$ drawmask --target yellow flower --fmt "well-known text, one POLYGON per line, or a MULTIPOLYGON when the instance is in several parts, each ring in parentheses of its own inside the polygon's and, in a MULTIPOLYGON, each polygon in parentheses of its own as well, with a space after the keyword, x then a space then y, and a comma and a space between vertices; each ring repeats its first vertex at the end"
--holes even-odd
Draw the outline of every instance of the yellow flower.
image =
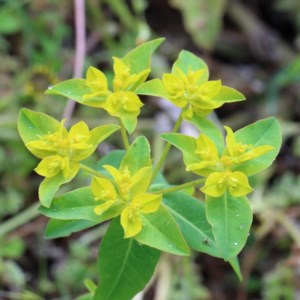
POLYGON ((113 67, 115 75, 113 81, 113 88, 114 92, 123 91, 133 91, 146 80, 150 72, 150 68, 136 74, 131 72, 131 70, 129 66, 125 64, 122 60, 116 57, 113 57, 114 63, 113 67))
POLYGON ((206 176, 212 172, 215 168, 219 166, 219 159, 218 152, 216 146, 212 140, 207 136, 203 134, 200 134, 196 141, 196 146, 195 155, 198 159, 199 157, 199 162, 188 165, 186 169, 188 171, 192 171, 199 175, 206 176))
POLYGON ((72 126, 68 132, 64 125, 65 120, 63 120, 58 128, 52 132, 39 137, 38 139, 26 143, 26 147, 36 156, 42 160, 35 170, 39 174, 46 177, 52 177, 61 173, 65 179, 70 178, 76 175, 79 169, 79 161, 84 160, 92 154, 96 148, 103 135, 101 131, 100 127, 93 129, 95 130, 90 131, 86 123, 82 121, 72 126))
POLYGON ((94 210, 96 214, 101 215, 105 213, 110 214, 112 218, 121 214, 121 224, 124 230, 124 237, 127 238, 135 236, 142 230, 143 222, 143 214, 148 214, 156 211, 159 207, 162 199, 162 195, 153 194, 147 193, 151 181, 152 169, 151 167, 145 167, 139 170, 134 174, 130 174, 129 168, 125 166, 119 170, 106 164, 104 167, 112 177, 113 181, 104 178, 94 177, 92 181, 92 191, 96 201, 102 201, 100 205, 96 206, 94 210))
POLYGON ((70 159, 66 157, 63 157, 59 155, 51 155, 53 156, 48 156, 43 159, 35 169, 36 172, 40 175, 46 177, 52 177, 56 175, 62 170, 64 178, 68 178, 72 176, 72 174, 77 173, 79 169, 79 164, 78 162, 70 161, 70 159))
POLYGON ((240 171, 235 171, 238 166, 242 163, 256 158, 264 154, 273 149, 273 146, 266 145, 255 147, 237 142, 233 132, 230 128, 225 126, 227 134, 226 139, 226 146, 220 158, 219 156, 217 148, 214 142, 207 136, 201 133, 195 142, 196 145, 194 155, 199 161, 199 162, 189 164, 186 168, 187 171, 191 171, 199 175, 206 177, 205 186, 200 190, 211 197, 218 197, 225 193, 226 189, 231 194, 236 197, 245 195, 250 192, 252 189, 249 184, 246 174, 240 171))
POLYGON ((222 84, 220 80, 214 81, 207 81, 206 78, 208 70, 204 68, 196 71, 189 70, 186 75, 180 69, 175 67, 173 73, 164 74, 162 80, 163 85, 169 95, 169 99, 177 106, 182 108, 186 107, 184 114, 184 118, 191 119, 195 113, 204 116, 209 114, 214 109, 223 105, 225 101, 216 101, 215 98, 221 91, 222 84))
POLYGON ((132 133, 136 126, 137 122, 137 117, 140 113, 140 109, 143 105, 138 96, 134 92, 128 91, 118 91, 120 92, 113 93, 109 95, 104 106, 104 108, 110 115, 118 117, 121 119, 129 133, 132 133))
POLYGON ((210 174, 207 178, 204 186, 201 191, 210 196, 214 197, 218 197, 222 195, 227 191, 233 196, 238 197, 243 196, 251 192, 253 190, 249 184, 247 176, 241 172, 236 172, 226 171, 224 172, 214 172, 210 174))
POLYGON ((121 224, 124 229, 124 233, 125 233, 124 237, 127 238, 132 237, 138 234, 142 230, 143 224, 143 220, 142 218, 143 214, 148 214, 157 211, 161 203, 162 196, 160 195, 142 193, 135 196, 132 200, 122 212, 121 215, 121 224))
POLYGON ((231 128, 226 126, 224 126, 225 129, 227 133, 226 140, 226 146, 225 150, 223 154, 223 159, 225 162, 226 158, 229 162, 230 158, 232 162, 236 164, 250 160, 254 159, 268 152, 273 149, 273 147, 268 145, 266 145, 255 147, 249 144, 243 144, 236 141, 234 134, 231 128))
POLYGON ((106 77, 103 72, 93 67, 89 67, 86 74, 86 78, 85 85, 90 88, 90 93, 86 94, 83 96, 84 100, 88 100, 92 98, 103 97, 107 97, 108 93, 109 95, 108 85, 106 77))

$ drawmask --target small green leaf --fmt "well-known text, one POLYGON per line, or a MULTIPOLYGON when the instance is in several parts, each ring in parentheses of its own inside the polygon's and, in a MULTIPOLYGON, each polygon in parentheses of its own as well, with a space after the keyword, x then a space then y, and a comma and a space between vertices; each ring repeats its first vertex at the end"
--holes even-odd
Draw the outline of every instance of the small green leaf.
POLYGON ((270 151, 263 155, 249 161, 239 164, 234 170, 243 172, 249 176, 257 173, 270 166, 276 157, 280 149, 281 144, 282 140, 281 135, 281 130, 280 126, 278 122, 275 118, 267 118, 249 125, 235 132, 235 137, 237 142, 241 142, 243 144, 249 144, 254 147, 266 145, 274 146, 274 149, 270 151))
POLYGON ((108 95, 98 96, 93 97, 95 98, 84 99, 84 95, 90 94, 92 93, 90 89, 86 84, 86 80, 78 78, 74 78, 72 79, 66 80, 49 87, 45 93, 48 94, 58 95, 66 97, 75 101, 81 104, 87 105, 89 106, 102 108, 108 95))
POLYGON ((48 217, 60 220, 88 220, 92 222, 100 223, 104 221, 113 218, 120 213, 114 209, 108 210, 100 216, 95 214, 94 209, 100 203, 95 200, 90 187, 84 187, 72 191, 53 199, 52 203, 50 208, 40 207, 40 212, 48 217))
POLYGON ((129 65, 132 73, 138 73, 150 68, 151 67, 150 62, 151 56, 157 48, 164 40, 164 38, 159 38, 142 44, 137 47, 129 52, 122 60, 128 65, 129 65))
POLYGON ((199 159, 195 156, 196 144, 196 139, 192 137, 183 134, 175 133, 167 133, 161 135, 162 138, 177 148, 182 152, 185 165, 189 165, 190 164, 199 162, 199 159))
POLYGON ((219 155, 223 152, 224 148, 224 140, 223 136, 217 126, 212 122, 206 118, 204 117, 197 117, 193 116, 192 120, 191 118, 191 123, 195 125, 201 132, 202 133, 208 136, 215 144, 218 150, 219 155))
POLYGON ((150 279, 160 256, 160 252, 155 249, 141 245, 133 239, 124 239, 123 236, 124 235, 119 218, 115 218, 112 222, 103 238, 100 246, 98 259, 99 277, 99 285, 96 291, 94 299, 97 300, 131 300, 135 294, 142 290, 150 279))
POLYGON ((243 94, 236 90, 230 87, 224 86, 222 86, 219 93, 214 97, 212 98, 214 101, 221 102, 227 102, 227 103, 240 101, 245 100, 245 96, 243 94))
POLYGON ((148 95, 157 97, 161 97, 165 99, 169 99, 170 95, 169 94, 164 87, 162 82, 161 80, 156 78, 156 79, 151 80, 144 83, 137 88, 135 92, 140 95, 148 95))
POLYGON ((123 159, 121 164, 121 168, 125 166, 127 166, 132 174, 134 174, 139 170, 144 167, 147 167, 151 166, 150 147, 148 140, 143 136, 139 136, 130 146, 126 154, 123 159))
POLYGON ((62 173, 59 173, 59 174, 53 177, 45 178, 44 179, 40 184, 38 192, 40 201, 42 205, 46 207, 50 207, 52 201, 57 191, 59 190, 60 186, 71 181, 76 174, 77 173, 73 174, 74 176, 67 178, 67 179, 63 177, 62 173))
POLYGON ((245 244, 248 237, 249 231, 252 221, 252 211, 247 198, 245 197, 233 197, 227 192, 219 197, 211 197, 207 196, 205 201, 207 221, 211 224, 215 240, 221 252, 222 257, 227 261, 236 256, 241 251, 245 244))
POLYGON ((164 203, 167 205, 168 209, 174 217, 186 241, 191 248, 197 251, 206 253, 216 257, 220 257, 220 251, 217 246, 214 240, 211 227, 206 218, 205 211, 204 203, 197 199, 182 192, 177 192, 164 195, 164 203))
POLYGON ((207 81, 209 77, 208 67, 204 61, 192 53, 188 51, 184 50, 182 50, 179 55, 177 60, 175 62, 172 67, 172 73, 177 73, 175 68, 179 68, 184 74, 188 74, 188 71, 197 71, 201 69, 206 69, 206 73, 205 76, 201 76, 201 81, 197 83, 200 84, 207 81))
POLYGON ((158 211, 148 214, 143 215, 143 219, 144 223, 142 231, 134 238, 141 243, 160 250, 168 252, 173 254, 178 255, 186 256, 190 254, 189 248, 184 239, 175 220, 169 212, 164 206, 161 206, 158 211))
POLYGON ((20 135, 22 139, 25 144, 31 141, 37 140, 42 136, 47 134, 51 132, 57 131, 60 127, 60 122, 49 116, 43 113, 32 111, 24 108, 20 110, 18 120, 18 130, 20 135))
POLYGON ((70 236, 73 233, 92 227, 98 224, 98 222, 95 222, 87 220, 64 220, 50 219, 48 222, 45 232, 45 238, 47 239, 51 239, 70 236))

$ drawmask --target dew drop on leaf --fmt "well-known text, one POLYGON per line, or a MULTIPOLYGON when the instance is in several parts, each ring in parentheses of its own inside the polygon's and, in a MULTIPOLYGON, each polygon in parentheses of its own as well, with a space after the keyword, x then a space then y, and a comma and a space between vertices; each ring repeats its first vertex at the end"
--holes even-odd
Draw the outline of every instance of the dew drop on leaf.
POLYGON ((236 242, 234 242, 234 245, 237 246, 239 244, 236 242))

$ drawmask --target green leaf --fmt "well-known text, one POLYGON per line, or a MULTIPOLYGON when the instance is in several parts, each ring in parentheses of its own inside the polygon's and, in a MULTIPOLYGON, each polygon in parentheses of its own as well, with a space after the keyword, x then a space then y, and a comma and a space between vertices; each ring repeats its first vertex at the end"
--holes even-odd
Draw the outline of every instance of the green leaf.
POLYGON ((186 30, 191 36, 194 42, 202 48, 208 50, 212 50, 218 38, 222 25, 223 16, 226 0, 212 0, 208 1, 204 0, 184 0, 186 1, 178 0, 172 0, 172 5, 180 10, 182 14, 184 26, 186 30))
POLYGON ((176 68, 179 68, 183 73, 187 74, 189 70, 193 71, 197 71, 201 69, 206 69, 206 73, 201 77, 201 81, 198 81, 198 84, 200 84, 207 81, 209 77, 209 73, 208 68, 205 62, 201 59, 192 53, 188 51, 184 50, 182 50, 179 55, 177 60, 175 62, 172 67, 172 73, 177 73, 176 68))
POLYGON ((158 211, 148 214, 143 215, 143 222, 144 222, 142 231, 134 238, 141 243, 160 250, 168 252, 173 254, 178 255, 186 256, 190 254, 189 248, 184 239, 174 218, 164 206, 161 206, 158 211))
POLYGON ((245 144, 249 144, 254 147, 266 145, 274 146, 274 149, 259 157, 243 163, 239 164, 235 169, 237 171, 241 171, 249 176, 257 173, 270 166, 276 157, 280 149, 281 144, 282 140, 281 135, 281 129, 278 121, 274 118, 268 118, 258 121, 239 130, 234 133, 236 141, 245 144))
POLYGON ((227 261, 236 256, 241 251, 245 244, 247 239, 252 221, 252 211, 247 198, 245 197, 233 197, 227 191, 225 194, 219 197, 211 197, 207 196, 205 201, 207 221, 211 224, 215 240, 221 252, 222 257, 227 261))
POLYGON ((197 251, 206 253, 216 257, 220 257, 220 251, 215 243, 214 238, 212 233, 212 229, 206 218, 205 211, 204 203, 197 199, 182 192, 177 192, 164 195, 163 200, 168 209, 174 217, 186 241, 191 248, 197 251))
POLYGON ((124 150, 113 150, 99 160, 96 164, 96 170, 104 174, 104 175, 109 174, 103 167, 103 165, 110 165, 118 169, 119 168, 124 157, 126 153, 126 151, 124 150))
POLYGON ((161 97, 165 99, 169 99, 170 96, 166 89, 165 89, 161 80, 156 78, 156 79, 151 80, 144 83, 138 87, 135 91, 137 94, 142 95, 148 95, 157 97, 161 97))
POLYGON ((18 120, 18 130, 20 135, 22 139, 25 144, 31 141, 37 140, 42 136, 47 134, 50 132, 54 132, 60 128, 60 122, 49 116, 43 113, 32 111, 24 108, 20 110, 18 120))
POLYGON ((235 272, 235 273, 241 282, 243 279, 243 278, 240 267, 239 261, 237 257, 233 257, 235 258, 228 259, 230 260, 228 261, 235 272))
POLYGON ((199 159, 195 156, 196 144, 196 139, 192 137, 183 134, 175 133, 167 133, 165 134, 161 134, 161 137, 172 145, 179 149, 182 152, 185 165, 189 165, 190 164, 199 162, 199 159))
POLYGON ((87 220, 64 220, 50 219, 48 222, 45 232, 45 238, 47 239, 51 239, 70 236, 71 234, 97 225, 98 222, 95 222, 87 220))
POLYGON ((123 159, 121 164, 121 168, 125 166, 127 166, 132 174, 134 174, 139 170, 144 167, 148 167, 151 166, 150 147, 148 140, 143 136, 139 136, 130 146, 126 154, 123 159))
POLYGON ((63 177, 62 172, 57 175, 53 177, 45 178, 40 184, 38 192, 40 201, 42 205, 46 207, 50 207, 52 201, 57 191, 59 190, 60 186, 71 181, 76 174, 77 172, 72 177, 66 178, 63 177))
POLYGON ((240 101, 245 100, 245 96, 243 94, 236 90, 230 87, 224 86, 222 86, 219 93, 215 97, 211 98, 215 101, 220 102, 227 102, 227 103, 240 101))
POLYGON ((115 218, 112 222, 103 238, 100 246, 98 259, 99 279, 99 285, 96 291, 94 299, 97 300, 129 300, 133 298, 133 296, 143 289, 152 276, 156 265, 160 256, 160 252, 155 249, 141 245, 133 239, 124 239, 123 236, 124 235, 119 218, 115 218))
POLYGON ((215 144, 218 150, 219 155, 223 152, 224 148, 224 140, 223 136, 217 126, 212 122, 206 118, 204 117, 197 117, 193 116, 192 120, 191 118, 191 123, 195 125, 201 132, 202 133, 208 136, 215 144))
POLYGON ((94 209, 100 203, 95 200, 90 187, 84 187, 72 191, 53 199, 52 203, 50 208, 40 207, 40 212, 48 217, 60 220, 88 220, 92 222, 100 223, 104 221, 113 218, 120 213, 114 208, 108 210, 100 216, 95 214, 94 209))
POLYGON ((129 52, 122 60, 128 65, 129 65, 132 73, 138 73, 143 71, 146 69, 150 69, 151 66, 150 63, 151 56, 157 48, 164 40, 164 38, 158 38, 142 44, 137 47, 129 52))
POLYGON ((109 125, 105 125, 99 126, 91 130, 91 140, 93 143, 98 145, 100 143, 108 137, 113 133, 121 127, 119 125, 111 124, 107 124, 109 125))
POLYGON ((81 104, 101 108, 105 102, 107 95, 101 96, 97 96, 93 98, 89 98, 88 100, 84 99, 84 95, 89 94, 93 93, 92 92, 88 86, 86 86, 86 80, 78 78, 74 78, 72 79, 66 80, 49 87, 45 93, 46 94, 51 94, 63 96, 73 100, 81 104))

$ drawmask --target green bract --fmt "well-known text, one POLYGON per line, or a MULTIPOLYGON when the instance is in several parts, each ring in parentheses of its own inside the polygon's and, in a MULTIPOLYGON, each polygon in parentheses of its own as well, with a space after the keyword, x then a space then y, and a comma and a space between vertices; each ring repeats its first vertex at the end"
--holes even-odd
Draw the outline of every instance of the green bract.
POLYGON ((27 109, 22 109, 19 114, 18 127, 20 135, 27 148, 36 156, 42 160, 35 170, 38 174, 45 177, 44 181, 41 183, 39 191, 40 200, 44 206, 49 206, 55 193, 61 185, 72 180, 79 170, 80 166, 80 162, 90 156, 95 150, 99 143, 109 136, 120 127, 116 125, 105 125, 94 128, 90 131, 87 125, 82 121, 72 126, 69 133, 64 126, 64 120, 60 123, 54 119, 44 114, 31 111, 27 109))
POLYGON ((182 51, 173 65, 171 73, 164 74, 162 80, 158 79, 152 80, 141 85, 136 92, 142 95, 149 95, 161 97, 168 99, 175 105, 181 108, 184 108, 184 112, 183 116, 188 120, 192 120, 193 116, 197 117, 206 116, 214 109, 221 107, 224 103, 245 100, 244 96, 236 90, 222 85, 221 80, 212 81, 208 81, 209 72, 206 64, 199 58, 187 51, 182 51))
POLYGON ((110 115, 119 119, 121 125, 103 125, 90 130, 87 124, 81 121, 66 130, 64 120, 60 122, 45 114, 22 109, 19 116, 18 127, 21 138, 30 152, 41 160, 34 170, 44 178, 39 188, 40 212, 50 218, 46 230, 46 239, 61 237, 110 221, 108 229, 101 240, 98 263, 99 285, 91 289, 85 299, 104 300, 129 300, 143 288, 151 278, 162 251, 181 256, 188 256, 191 250, 202 252, 228 261, 240 279, 242 278, 237 257, 246 243, 253 217, 249 201, 246 196, 253 190, 248 178, 271 165, 279 151, 281 143, 280 125, 275 118, 263 119, 233 132, 230 127, 224 126, 226 133, 225 139, 216 125, 206 118, 209 113, 226 103, 244 100, 244 96, 234 89, 223 85, 221 80, 209 80, 209 70, 204 61, 187 51, 181 51, 171 70, 159 78, 146 81, 151 71, 150 58, 163 39, 157 39, 141 45, 131 51, 121 59, 113 57, 114 76, 111 84, 103 72, 94 67, 88 67, 85 78, 69 79, 48 88, 47 93, 70 98, 81 104, 106 110, 110 115), (131 135, 137 126, 142 102, 139 95, 149 95, 165 98, 182 110, 172 132, 160 135, 167 143, 160 157, 154 165, 149 141, 142 134, 131 141, 131 135), (171 144, 182 152, 186 171, 194 174, 195 180, 179 185, 170 185, 164 177, 162 168, 171 144), (94 168, 90 168, 81 162, 92 154, 101 142, 120 128, 125 150, 114 150, 101 158, 94 168), (54 197, 60 186, 71 181, 80 169, 91 174, 90 184, 54 197), (197 138, 177 133, 183 118, 191 122, 201 132, 197 138), (187 188, 198 186, 202 194, 199 198, 185 192, 187 188))

